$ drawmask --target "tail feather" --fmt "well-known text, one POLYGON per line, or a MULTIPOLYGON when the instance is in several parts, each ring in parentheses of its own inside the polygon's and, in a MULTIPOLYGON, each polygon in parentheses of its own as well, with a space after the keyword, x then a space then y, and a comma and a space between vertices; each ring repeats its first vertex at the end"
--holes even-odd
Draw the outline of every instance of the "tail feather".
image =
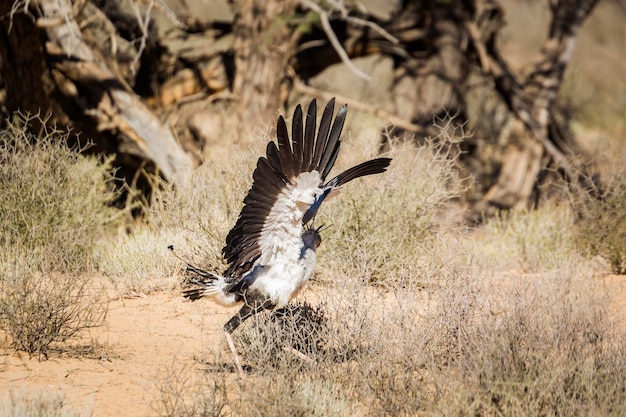
POLYGON ((188 281, 198 285, 207 285, 223 277, 209 271, 204 270, 189 264, 186 264, 185 267, 186 271, 189 271, 199 276, 201 278, 193 278, 188 281))
POLYGON ((220 286, 214 284, 214 282, 201 284, 194 282, 195 283, 202 286, 201 288, 197 288, 189 289, 183 291, 183 297, 191 300, 192 301, 205 297, 209 297, 218 294, 222 291, 220 286))
POLYGON ((218 283, 224 283, 224 277, 197 267, 189 263, 179 256, 174 250, 173 245, 169 245, 168 248, 174 256, 182 262, 185 266, 185 270, 196 274, 196 277, 189 278, 187 282, 189 284, 200 286, 202 288, 196 288, 183 290, 183 297, 187 298, 194 301, 203 297, 215 294, 221 291, 221 285, 218 283))
POLYGON ((202 288, 193 288, 195 289, 191 289, 185 290, 183 292, 183 297, 188 299, 192 301, 194 301, 204 297, 204 289, 202 288))
POLYGON ((183 291, 183 297, 187 298, 194 301, 203 297, 215 295, 221 291, 221 287, 220 283, 224 283, 224 278, 218 275, 187 264, 186 267, 186 271, 190 271, 198 276, 188 279, 189 284, 200 286, 200 288, 189 289, 183 291))

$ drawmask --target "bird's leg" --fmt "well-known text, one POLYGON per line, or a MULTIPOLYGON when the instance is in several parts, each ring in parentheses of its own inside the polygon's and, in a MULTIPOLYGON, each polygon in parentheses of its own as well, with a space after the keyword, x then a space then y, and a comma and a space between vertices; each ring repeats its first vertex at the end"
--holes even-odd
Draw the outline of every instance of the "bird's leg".
POLYGON ((249 304, 245 303, 236 315, 231 318, 224 326, 224 333, 228 344, 234 359, 236 369, 240 379, 245 381, 245 375, 241 364, 241 360, 234 343, 231 334, 243 321, 254 314, 253 309, 249 304))
POLYGON ((240 379, 245 380, 246 379, 245 374, 242 367, 240 358, 235 346, 231 335, 228 331, 224 331, 225 336, 230 349, 234 359, 236 369, 240 379))
POLYGON ((241 363, 240 357, 234 344, 231 334, 241 323, 250 317, 265 309, 270 309, 274 307, 274 305, 268 298, 260 300, 254 300, 252 306, 247 300, 236 315, 231 318, 224 326, 224 332, 230 349, 233 355, 236 368, 239 375, 240 379, 245 380, 245 375, 241 363))
POLYGON ((224 326, 224 330, 229 333, 231 333, 236 329, 246 320, 256 314, 266 309, 272 309, 275 305, 267 298, 259 300, 257 299, 245 300, 243 305, 237 314, 230 319, 224 326))

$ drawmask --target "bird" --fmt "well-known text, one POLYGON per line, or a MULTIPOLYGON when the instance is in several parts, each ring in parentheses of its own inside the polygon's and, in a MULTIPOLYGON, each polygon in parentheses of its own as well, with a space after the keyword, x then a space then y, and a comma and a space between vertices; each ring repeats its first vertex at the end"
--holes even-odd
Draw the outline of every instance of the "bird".
POLYGON ((217 274, 186 263, 186 269, 194 276, 188 281, 197 288, 183 290, 183 297, 194 301, 207 296, 224 306, 242 304, 241 308, 223 327, 237 361, 237 355, 230 336, 245 320, 262 311, 285 307, 302 289, 312 276, 316 262, 316 251, 322 242, 321 227, 314 227, 314 220, 322 204, 340 191, 342 186, 357 178, 386 172, 392 159, 382 157, 366 161, 342 172, 326 181, 339 155, 342 131, 347 113, 347 103, 340 107, 333 120, 335 101, 333 97, 325 107, 317 128, 317 103, 314 98, 308 106, 304 120, 302 106, 298 104, 293 113, 290 138, 286 122, 282 115, 277 118, 276 141, 272 140, 267 144, 265 156, 259 157, 252 175, 252 185, 243 201, 243 206, 235 224, 228 234, 222 253, 228 265, 223 274, 217 274))

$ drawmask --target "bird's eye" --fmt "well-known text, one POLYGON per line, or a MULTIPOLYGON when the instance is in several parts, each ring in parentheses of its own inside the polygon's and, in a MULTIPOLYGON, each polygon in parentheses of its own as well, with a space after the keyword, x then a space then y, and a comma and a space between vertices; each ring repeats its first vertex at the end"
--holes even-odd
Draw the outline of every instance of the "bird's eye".
POLYGON ((318 240, 317 238, 315 245, 316 249, 319 248, 322 242, 322 240, 320 237, 318 240))

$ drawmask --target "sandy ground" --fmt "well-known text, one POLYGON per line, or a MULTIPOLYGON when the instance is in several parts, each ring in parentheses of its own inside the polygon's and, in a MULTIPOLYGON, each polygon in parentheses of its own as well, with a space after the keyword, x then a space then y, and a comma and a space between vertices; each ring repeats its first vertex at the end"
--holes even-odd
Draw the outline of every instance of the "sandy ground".
MULTIPOLYGON (((154 407, 160 396, 158 381, 174 367, 187 365, 200 366, 196 358, 208 349, 215 349, 225 345, 221 333, 221 327, 236 310, 224 308, 207 301, 187 302, 176 292, 159 292, 143 298, 124 299, 111 302, 106 326, 91 331, 92 349, 86 353, 77 348, 51 354, 49 360, 41 361, 23 354, 19 355, 7 347, 5 340, 0 347, 0 397, 3 402, 9 391, 24 392, 64 393, 68 404, 75 410, 89 412, 96 417, 113 416, 117 417, 155 415, 154 407)), ((626 319, 626 276, 610 276, 605 279, 613 296, 615 312, 626 319)))
POLYGON ((89 337, 93 340, 91 351, 86 354, 77 348, 62 352, 53 352, 48 360, 40 361, 25 354, 19 355, 4 346, 0 349, 0 393, 41 391, 46 394, 58 392, 64 393, 67 401, 75 410, 92 411, 94 416, 135 416, 154 415, 154 401, 159 399, 158 380, 175 366, 197 363, 194 357, 204 351, 218 347, 221 342, 221 327, 236 310, 217 306, 210 302, 190 302, 183 300, 179 293, 158 293, 142 298, 125 299, 111 302, 106 326, 92 330, 89 337))

